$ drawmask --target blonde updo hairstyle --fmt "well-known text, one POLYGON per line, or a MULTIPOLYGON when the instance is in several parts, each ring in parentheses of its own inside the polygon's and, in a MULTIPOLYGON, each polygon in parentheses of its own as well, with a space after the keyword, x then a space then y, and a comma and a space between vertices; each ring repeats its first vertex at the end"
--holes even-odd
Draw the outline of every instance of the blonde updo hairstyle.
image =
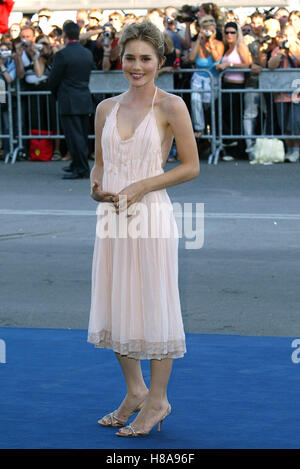
POLYGON ((153 48, 157 56, 159 63, 164 59, 166 54, 170 53, 170 45, 166 40, 164 35, 154 24, 149 21, 144 21, 140 23, 133 23, 128 25, 124 28, 121 36, 119 40, 118 45, 120 49, 120 56, 122 60, 124 53, 126 45, 129 41, 136 40, 144 41, 150 44, 153 48))

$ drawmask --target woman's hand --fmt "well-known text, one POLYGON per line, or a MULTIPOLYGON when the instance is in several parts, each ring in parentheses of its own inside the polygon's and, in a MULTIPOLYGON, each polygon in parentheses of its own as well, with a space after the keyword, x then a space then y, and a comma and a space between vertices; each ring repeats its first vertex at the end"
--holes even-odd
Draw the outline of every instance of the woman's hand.
POLYGON ((223 62, 221 63, 220 63, 216 65, 216 69, 219 71, 222 71, 229 67, 230 64, 227 62, 223 62))
POLYGON ((100 188, 99 184, 97 180, 95 180, 91 190, 91 197, 95 200, 99 202, 109 202, 113 203, 115 199, 117 196, 117 194, 115 193, 103 191, 100 188))
MULTIPOLYGON (((123 189, 118 195, 114 202, 116 208, 117 214, 121 211, 126 210, 132 205, 141 201, 146 192, 145 191, 145 186, 141 180, 137 182, 133 183, 123 189), (125 205, 122 197, 120 200, 120 196, 126 196, 126 200, 124 197, 125 205)), ((129 212, 127 216, 130 216, 129 212)))

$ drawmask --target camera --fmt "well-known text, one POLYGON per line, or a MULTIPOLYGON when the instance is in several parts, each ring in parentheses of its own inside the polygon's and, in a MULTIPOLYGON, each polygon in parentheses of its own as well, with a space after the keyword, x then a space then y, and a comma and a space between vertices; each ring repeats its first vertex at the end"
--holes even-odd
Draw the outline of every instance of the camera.
POLYGON ((285 41, 279 42, 279 47, 282 49, 289 49, 290 45, 289 41, 287 40, 283 40, 285 41))
POLYGON ((188 22, 194 22, 194 21, 198 22, 198 18, 197 13, 199 11, 199 7, 186 4, 184 5, 183 5, 181 9, 178 10, 178 13, 176 17, 176 20, 181 23, 188 22))
POLYGON ((203 30, 203 34, 208 38, 213 34, 213 32, 209 30, 203 30))
MULTIPOLYGON (((38 48, 37 49, 41 51, 43 48, 43 44, 36 44, 34 45, 38 48)), ((30 44, 26 43, 28 42, 24 40, 24 41, 21 42, 21 46, 24 47, 26 47, 30 44)))
POLYGON ((0 50, 0 57, 6 58, 10 57, 12 52, 9 50, 0 50))
POLYGON ((263 44, 270 44, 272 41, 272 37, 269 35, 265 35, 261 38, 260 42, 263 44))
POLYGON ((110 44, 111 33, 108 31, 104 31, 104 36, 103 45, 105 46, 109 46, 110 44))
POLYGON ((174 23, 174 19, 170 17, 168 17, 166 15, 165 20, 168 24, 173 24, 174 23))

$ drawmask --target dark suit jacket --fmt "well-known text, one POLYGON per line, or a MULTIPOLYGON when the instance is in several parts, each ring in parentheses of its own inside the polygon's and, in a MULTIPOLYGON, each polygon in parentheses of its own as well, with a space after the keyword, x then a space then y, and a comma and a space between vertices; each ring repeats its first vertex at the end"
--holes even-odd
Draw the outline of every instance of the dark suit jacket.
POLYGON ((48 83, 55 97, 59 103, 59 111, 61 115, 76 115, 89 114, 94 112, 94 108, 91 95, 89 88, 89 80, 91 71, 94 67, 94 63, 92 53, 78 42, 70 42, 61 50, 57 52, 54 56, 52 69, 48 79, 48 83))

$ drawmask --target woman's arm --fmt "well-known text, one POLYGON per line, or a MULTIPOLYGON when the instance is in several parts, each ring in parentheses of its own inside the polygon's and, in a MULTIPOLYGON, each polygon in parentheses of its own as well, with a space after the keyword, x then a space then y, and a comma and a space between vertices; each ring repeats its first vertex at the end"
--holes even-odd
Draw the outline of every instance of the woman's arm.
POLYGON ((45 59, 41 57, 39 57, 35 54, 33 57, 34 70, 35 74, 38 78, 42 77, 43 74, 45 69, 46 63, 45 59))
POLYGON ((163 103, 164 111, 168 117, 168 121, 174 136, 177 150, 181 164, 175 168, 160 175, 144 179, 142 183, 144 187, 145 193, 165 188, 183 183, 197 177, 200 169, 199 157, 190 116, 186 105, 182 99, 174 95, 170 100, 169 96, 163 103))
POLYGON ((95 200, 99 202, 112 202, 111 196, 115 196, 118 194, 102 191, 103 167, 103 162, 101 141, 102 133, 106 118, 111 109, 112 105, 112 99, 107 99, 98 104, 95 115, 95 156, 94 165, 91 171, 90 175, 91 193, 91 197, 95 200))
POLYGON ((289 50, 290 54, 296 59, 298 63, 296 66, 299 67, 300 61, 300 42, 298 41, 293 41, 290 45, 289 50))
POLYGON ((92 38, 91 37, 101 33, 103 30, 102 28, 98 28, 100 29, 91 30, 87 32, 81 33, 79 37, 79 40, 82 45, 85 45, 88 39, 92 38))
POLYGON ((8 84, 12 82, 13 80, 13 79, 6 69, 4 60, 0 55, 0 69, 5 80, 8 84))
POLYGON ((236 69, 237 68, 249 68, 252 62, 251 55, 248 46, 242 42, 238 44, 237 51, 239 54, 242 62, 239 64, 236 65, 236 69))
POLYGON ((102 68, 103 71, 109 71, 111 68, 111 46, 104 46, 104 45, 102 46, 104 51, 103 55, 102 68))
POLYGON ((208 41, 208 47, 207 49, 211 54, 214 61, 215 62, 219 62, 223 56, 225 48, 224 44, 222 42, 215 39, 215 35, 214 35, 210 37, 208 41))
POLYGON ((192 42, 192 47, 188 55, 188 58, 190 62, 194 62, 196 58, 197 55, 200 42, 200 34, 199 34, 196 40, 197 41, 192 42))
POLYGON ((16 52, 13 54, 13 58, 15 62, 16 68, 16 72, 17 76, 19 79, 23 79, 25 74, 25 72, 22 58, 23 50, 21 43, 17 43, 15 47, 16 52))
POLYGON ((280 51, 279 47, 277 47, 273 50, 272 55, 268 62, 268 68, 273 69, 275 69, 279 67, 281 62, 284 55, 285 54, 280 51))

